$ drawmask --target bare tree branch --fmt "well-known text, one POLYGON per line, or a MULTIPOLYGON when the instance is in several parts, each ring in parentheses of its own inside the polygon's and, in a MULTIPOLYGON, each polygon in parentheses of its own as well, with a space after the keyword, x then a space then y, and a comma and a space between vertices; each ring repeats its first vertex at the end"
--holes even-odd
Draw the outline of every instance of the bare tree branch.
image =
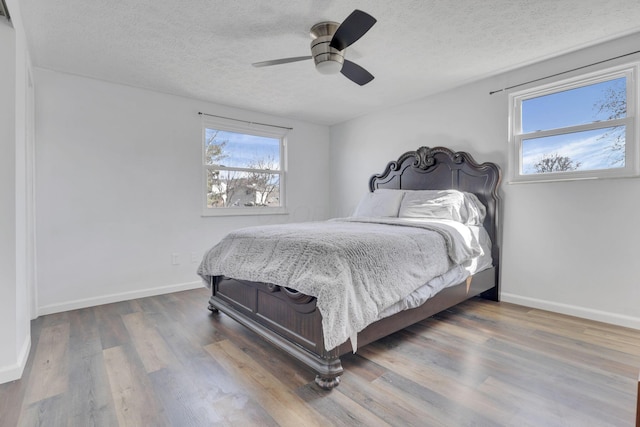
POLYGON ((552 154, 544 154, 534 165, 534 167, 538 173, 560 172, 565 171, 573 171, 578 169, 582 163, 578 161, 574 161, 570 158, 566 156, 561 156, 557 153, 552 154))

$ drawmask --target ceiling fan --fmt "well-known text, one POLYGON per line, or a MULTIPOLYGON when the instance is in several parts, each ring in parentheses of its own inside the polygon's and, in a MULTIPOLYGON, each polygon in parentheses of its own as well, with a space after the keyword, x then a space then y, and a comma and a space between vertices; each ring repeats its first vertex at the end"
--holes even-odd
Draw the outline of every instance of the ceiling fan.
POLYGON ((362 37, 377 21, 371 15, 356 9, 341 24, 333 21, 320 22, 312 26, 310 33, 312 39, 311 46, 311 56, 292 57, 253 63, 253 67, 262 67, 313 59, 317 70, 323 74, 335 74, 339 72, 352 81, 362 86, 373 80, 374 76, 362 67, 344 58, 346 48, 362 37))

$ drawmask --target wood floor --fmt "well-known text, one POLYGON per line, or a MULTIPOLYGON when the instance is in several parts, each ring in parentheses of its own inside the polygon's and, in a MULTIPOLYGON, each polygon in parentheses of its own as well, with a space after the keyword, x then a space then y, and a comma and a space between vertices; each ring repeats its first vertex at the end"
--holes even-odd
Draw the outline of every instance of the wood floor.
POLYGON ((40 317, 32 323, 32 352, 22 380, 0 385, 0 426, 194 426, 229 425, 246 426, 381 425, 406 426, 634 426, 640 355, 640 332, 504 303, 473 300, 365 347, 343 358, 344 374, 340 386, 330 392, 320 390, 313 381, 315 375, 222 314, 212 315, 207 309, 208 290, 202 289, 134 300, 40 317))

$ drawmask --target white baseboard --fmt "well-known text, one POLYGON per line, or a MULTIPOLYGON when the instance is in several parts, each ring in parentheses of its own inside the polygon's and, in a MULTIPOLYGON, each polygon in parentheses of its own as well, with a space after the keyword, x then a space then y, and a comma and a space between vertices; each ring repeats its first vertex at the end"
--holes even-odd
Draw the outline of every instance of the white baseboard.
POLYGON ((640 318, 577 306, 560 303, 501 292, 500 299, 502 301, 533 308, 536 308, 549 311, 602 322, 635 329, 640 329, 640 318))
POLYGON ((31 337, 32 336, 28 335, 23 343, 22 347, 18 355, 18 359, 15 364, 4 367, 0 367, 0 384, 9 382, 20 379, 21 377, 27 362, 31 347, 31 337))
POLYGON ((38 316, 56 313, 89 307, 140 298, 199 288, 204 286, 202 281, 191 282, 152 288, 107 295, 84 299, 74 300, 61 303, 42 306, 38 308, 38 316))

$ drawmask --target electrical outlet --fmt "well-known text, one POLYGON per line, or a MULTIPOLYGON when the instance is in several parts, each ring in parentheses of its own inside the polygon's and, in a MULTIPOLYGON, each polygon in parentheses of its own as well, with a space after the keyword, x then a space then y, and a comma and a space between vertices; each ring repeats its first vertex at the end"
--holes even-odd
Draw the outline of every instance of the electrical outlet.
POLYGON ((171 256, 172 265, 179 265, 180 263, 180 254, 178 253, 172 253, 171 256))
POLYGON ((191 252, 191 263, 198 263, 199 261, 198 253, 196 252, 191 252))

